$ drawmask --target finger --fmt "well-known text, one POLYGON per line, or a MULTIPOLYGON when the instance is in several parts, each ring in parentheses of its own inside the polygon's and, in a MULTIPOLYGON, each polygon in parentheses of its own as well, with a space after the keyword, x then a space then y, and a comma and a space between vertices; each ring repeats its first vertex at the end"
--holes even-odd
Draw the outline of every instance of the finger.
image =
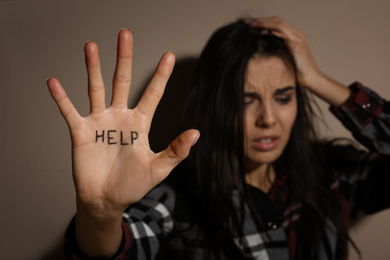
POLYGON ((67 123, 70 128, 71 128, 77 124, 81 121, 81 117, 78 113, 69 99, 66 94, 60 83, 57 79, 53 78, 49 78, 47 81, 47 84, 50 92, 54 100, 58 106, 60 110, 60 111, 67 123))
POLYGON ((118 35, 117 58, 116 67, 113 80, 113 91, 111 105, 116 108, 127 108, 128 97, 130 88, 131 78, 132 61, 133 51, 133 39, 132 35, 130 31, 126 29, 122 29, 118 35))
POLYGON ((168 176, 169 173, 183 160, 187 157, 189 153, 192 146, 196 144, 200 136, 199 130, 187 130, 179 136, 169 145, 167 149, 157 154, 158 156, 155 162, 154 161, 154 166, 160 176, 161 180, 168 176))
POLYGON ((279 18, 277 17, 273 17, 269 18, 260 18, 256 20, 257 22, 257 26, 260 27, 270 30, 276 35, 277 33, 277 36, 285 39, 288 38, 292 38, 296 34, 297 30, 293 27, 279 18))
POLYGON ((87 42, 84 47, 86 64, 88 76, 88 91, 90 103, 90 109, 91 113, 94 112, 100 112, 106 109, 105 102, 105 93, 104 84, 101 73, 100 61, 98 51, 98 46, 93 42, 87 42))
POLYGON ((173 69, 175 61, 175 57, 174 53, 168 52, 163 55, 160 61, 152 78, 144 92, 136 108, 135 109, 145 115, 151 120, 153 116, 158 104, 161 99, 165 89, 165 87, 173 69))
POLYGON ((277 17, 265 17, 261 18, 254 19, 257 23, 258 28, 259 27, 263 27, 267 29, 279 29, 284 26, 288 24, 283 21, 283 20, 277 17))
POLYGON ((286 39, 286 35, 283 33, 276 31, 270 31, 270 33, 277 37, 284 39, 286 39))

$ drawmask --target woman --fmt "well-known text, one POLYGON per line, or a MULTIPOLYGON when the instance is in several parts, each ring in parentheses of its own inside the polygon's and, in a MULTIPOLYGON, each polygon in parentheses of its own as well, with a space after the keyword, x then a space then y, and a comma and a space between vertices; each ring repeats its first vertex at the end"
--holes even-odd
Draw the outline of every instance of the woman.
POLYGON ((119 33, 117 66, 114 76, 112 105, 106 110, 104 103, 104 91, 96 45, 90 42, 85 46, 89 83, 91 114, 84 119, 79 116, 56 79, 48 79, 49 88, 70 128, 72 138, 74 176, 77 198, 77 214, 67 233, 69 251, 74 259, 90 256, 144 259, 172 258, 215 259, 341 259, 347 258, 348 218, 362 212, 370 213, 389 207, 389 197, 380 193, 390 179, 385 175, 386 155, 390 155, 388 136, 381 134, 389 130, 389 123, 385 120, 387 103, 371 91, 357 83, 348 88, 322 74, 312 56, 302 33, 277 18, 243 19, 217 30, 210 39, 200 58, 192 92, 187 127, 199 129, 202 136, 187 160, 175 168, 186 156, 199 137, 198 130, 189 130, 180 135, 166 150, 156 154, 150 151, 148 141, 150 122, 173 66, 174 58, 170 52, 163 56, 150 83, 136 108, 132 110, 126 109, 131 76, 132 37, 126 29, 119 33), (306 90, 310 91, 330 104, 334 112, 355 135, 358 140, 371 149, 370 153, 361 152, 350 146, 343 146, 318 140, 313 126, 311 109, 306 90), (366 200, 371 197, 383 196, 373 204, 366 200), (174 169, 166 183, 158 185, 174 169), (358 106, 363 99, 365 107, 358 106))

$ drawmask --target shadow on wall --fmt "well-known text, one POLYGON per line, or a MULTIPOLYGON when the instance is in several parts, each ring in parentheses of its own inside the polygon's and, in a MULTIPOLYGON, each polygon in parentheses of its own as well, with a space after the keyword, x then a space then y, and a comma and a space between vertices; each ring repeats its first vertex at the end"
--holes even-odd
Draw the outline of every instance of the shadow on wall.
POLYGON ((51 251, 47 252, 44 256, 38 259, 39 260, 67 260, 64 253, 64 241, 65 240, 61 239, 51 251))
MULTIPOLYGON (((185 97, 189 92, 190 84, 197 59, 190 57, 188 58, 184 58, 177 61, 173 72, 168 83, 163 97, 156 111, 152 124, 149 136, 151 149, 156 152, 163 150, 171 143, 181 131, 179 124, 182 112, 185 105, 185 97)), ((37 260, 66 260, 64 253, 64 240, 62 237, 55 247, 37 260)), ((145 88, 142 88, 137 100, 141 97, 142 93, 145 88)), ((146 79, 144 86, 146 87, 150 79, 146 79)))
POLYGON ((197 58, 191 57, 187 57, 177 61, 175 67, 166 87, 164 95, 157 109, 154 117, 149 135, 150 144, 151 148, 154 152, 158 152, 167 148, 167 147, 178 135, 186 129, 181 129, 180 123, 185 112, 184 110, 187 104, 185 103, 187 95, 190 93, 191 82, 193 77, 193 73, 197 62, 197 58))

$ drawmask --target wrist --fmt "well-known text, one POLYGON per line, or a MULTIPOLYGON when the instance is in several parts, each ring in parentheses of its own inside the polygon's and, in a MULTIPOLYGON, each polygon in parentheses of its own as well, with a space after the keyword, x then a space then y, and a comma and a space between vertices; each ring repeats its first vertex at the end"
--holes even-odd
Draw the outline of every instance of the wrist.
POLYGON ((76 243, 82 252, 91 257, 110 257, 116 253, 121 244, 123 232, 122 231, 122 216, 115 216, 111 214, 101 214, 99 217, 95 214, 91 215, 90 212, 86 212, 78 209, 75 219, 75 233, 76 243))
POLYGON ((80 219, 81 220, 86 220, 90 223, 95 223, 100 226, 105 226, 109 224, 110 223, 117 223, 121 221, 123 213, 124 210, 120 209, 116 209, 112 207, 92 205, 82 204, 84 203, 77 202, 77 209, 76 218, 80 219))
POLYGON ((100 199, 88 200, 84 200, 77 195, 76 200, 77 214, 81 216, 81 215, 86 217, 95 219, 104 222, 114 220, 121 219, 123 213, 127 206, 123 205, 117 205, 110 203, 106 200, 100 199))
POLYGON ((298 83, 302 86, 310 90, 315 92, 315 89, 320 87, 321 85, 326 84, 326 82, 330 80, 325 74, 320 71, 316 71, 312 73, 309 73, 310 76, 306 76, 308 77, 301 79, 303 80, 298 80, 298 83))

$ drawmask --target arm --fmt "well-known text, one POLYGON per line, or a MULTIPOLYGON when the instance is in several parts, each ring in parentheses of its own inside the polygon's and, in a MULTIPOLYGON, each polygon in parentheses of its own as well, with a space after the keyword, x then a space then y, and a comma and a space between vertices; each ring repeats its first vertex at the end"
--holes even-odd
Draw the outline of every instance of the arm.
POLYGON ((127 30, 122 30, 118 36, 117 62, 113 80, 113 93, 110 107, 106 108, 105 103, 105 91, 100 69, 100 64, 97 46, 93 41, 85 44, 85 52, 88 77, 88 89, 91 111, 87 117, 81 117, 70 101, 58 80, 54 78, 50 78, 47 83, 51 94, 58 106, 69 127, 72 143, 73 176, 76 193, 77 212, 75 222, 75 234, 78 247, 88 256, 97 257, 110 257, 116 252, 122 240, 122 230, 121 225, 123 211, 130 205, 138 201, 148 192, 165 178, 176 165, 188 155, 191 146, 195 143, 199 136, 199 132, 195 130, 188 130, 175 139, 166 150, 156 154, 151 151, 149 147, 148 134, 154 112, 162 96, 167 81, 172 71, 175 59, 173 53, 167 53, 162 57, 150 82, 137 106, 133 109, 128 109, 127 104, 130 87, 133 49, 132 34, 127 30))

